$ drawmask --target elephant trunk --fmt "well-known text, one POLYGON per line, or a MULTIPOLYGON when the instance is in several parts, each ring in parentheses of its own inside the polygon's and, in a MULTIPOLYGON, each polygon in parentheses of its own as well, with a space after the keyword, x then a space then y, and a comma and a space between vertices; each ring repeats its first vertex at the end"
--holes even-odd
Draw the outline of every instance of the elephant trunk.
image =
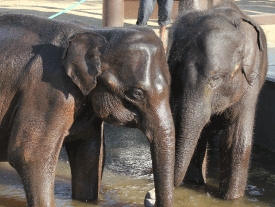
POLYGON ((204 127, 210 119, 211 113, 211 107, 207 106, 204 100, 196 101, 191 101, 189 98, 189 101, 185 101, 182 108, 181 112, 175 116, 175 122, 177 123, 176 127, 176 131, 175 168, 175 178, 174 176, 175 187, 179 186, 182 182, 184 178, 189 165, 195 150, 198 141, 201 133, 204 127))
POLYGON ((151 154, 152 160, 153 170, 155 185, 156 200, 155 207, 161 207, 163 206, 168 207, 172 207, 173 205, 174 174, 175 152, 175 133, 173 120, 168 100, 166 100, 155 106, 151 110, 150 117, 147 116, 147 119, 145 123, 145 133, 150 143, 151 154))

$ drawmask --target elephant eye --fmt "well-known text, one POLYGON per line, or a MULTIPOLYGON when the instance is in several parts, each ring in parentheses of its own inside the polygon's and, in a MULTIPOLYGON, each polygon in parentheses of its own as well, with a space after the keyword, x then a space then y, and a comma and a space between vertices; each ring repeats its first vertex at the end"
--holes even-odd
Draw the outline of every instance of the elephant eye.
POLYGON ((137 88, 133 88, 125 92, 126 97, 127 97, 132 100, 140 100, 144 99, 144 94, 142 90, 137 88))
POLYGON ((209 78, 208 83, 209 81, 210 88, 214 89, 218 88, 221 84, 223 80, 223 76, 222 78, 221 74, 216 74, 218 75, 215 75, 209 78))

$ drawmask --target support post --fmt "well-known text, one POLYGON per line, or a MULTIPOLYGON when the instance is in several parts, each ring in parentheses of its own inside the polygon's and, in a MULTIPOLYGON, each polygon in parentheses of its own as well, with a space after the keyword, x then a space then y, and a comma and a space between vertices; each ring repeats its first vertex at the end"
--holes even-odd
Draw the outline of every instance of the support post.
POLYGON ((103 13, 102 21, 102 25, 105 27, 122 27, 124 23, 123 24, 124 16, 124 0, 103 0, 103 10, 102 15, 103 13))
POLYGON ((195 10, 203 10, 209 8, 208 5, 209 5, 209 1, 212 1, 210 0, 179 0, 179 11, 182 12, 180 11, 195 10))

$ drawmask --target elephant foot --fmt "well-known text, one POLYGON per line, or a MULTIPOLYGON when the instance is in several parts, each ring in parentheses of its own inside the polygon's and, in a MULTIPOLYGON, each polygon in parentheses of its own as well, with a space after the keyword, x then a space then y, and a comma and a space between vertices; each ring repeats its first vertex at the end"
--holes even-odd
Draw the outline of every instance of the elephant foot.
POLYGON ((154 207, 155 202, 156 200, 155 193, 155 189, 153 188, 152 190, 148 191, 145 197, 144 202, 144 206, 147 207, 154 207))
POLYGON ((223 192, 219 192, 219 197, 223 198, 225 200, 232 200, 237 199, 244 196, 244 192, 226 192, 228 193, 223 192))

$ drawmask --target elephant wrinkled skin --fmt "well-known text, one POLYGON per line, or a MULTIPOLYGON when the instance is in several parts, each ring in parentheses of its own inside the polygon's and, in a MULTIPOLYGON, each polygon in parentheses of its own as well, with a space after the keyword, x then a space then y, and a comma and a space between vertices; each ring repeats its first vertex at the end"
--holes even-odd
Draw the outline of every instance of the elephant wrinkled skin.
POLYGON ((150 143, 156 192, 156 206, 172 206, 173 198, 174 152, 174 126, 169 104, 170 82, 170 76, 162 43, 151 29, 138 27, 128 28, 89 28, 82 24, 44 19, 39 17, 24 15, 2 15, 0 19, 0 43, 1 47, 0 58, 0 72, 1 76, 0 93, 0 118, 1 122, 0 133, 0 161, 8 161, 18 172, 22 180, 29 206, 55 206, 54 197, 54 181, 56 165, 61 147, 65 145, 69 160, 72 176, 72 197, 81 200, 92 200, 97 199, 104 161, 103 126, 103 121, 118 125, 139 128, 147 137, 150 143))
POLYGON ((203 172, 203 162, 206 152, 207 140, 221 132, 220 145, 220 169, 219 188, 220 196, 226 199, 233 199, 243 196, 247 179, 251 149, 255 110, 259 92, 265 80, 267 69, 267 48, 265 35, 260 26, 247 16, 231 1, 226 1, 207 11, 192 11, 181 14, 172 27, 169 34, 168 53, 168 63, 172 79, 171 88, 171 105, 175 126, 176 139, 175 186, 180 185, 184 178, 194 180, 201 183, 205 183, 205 176, 203 172))

